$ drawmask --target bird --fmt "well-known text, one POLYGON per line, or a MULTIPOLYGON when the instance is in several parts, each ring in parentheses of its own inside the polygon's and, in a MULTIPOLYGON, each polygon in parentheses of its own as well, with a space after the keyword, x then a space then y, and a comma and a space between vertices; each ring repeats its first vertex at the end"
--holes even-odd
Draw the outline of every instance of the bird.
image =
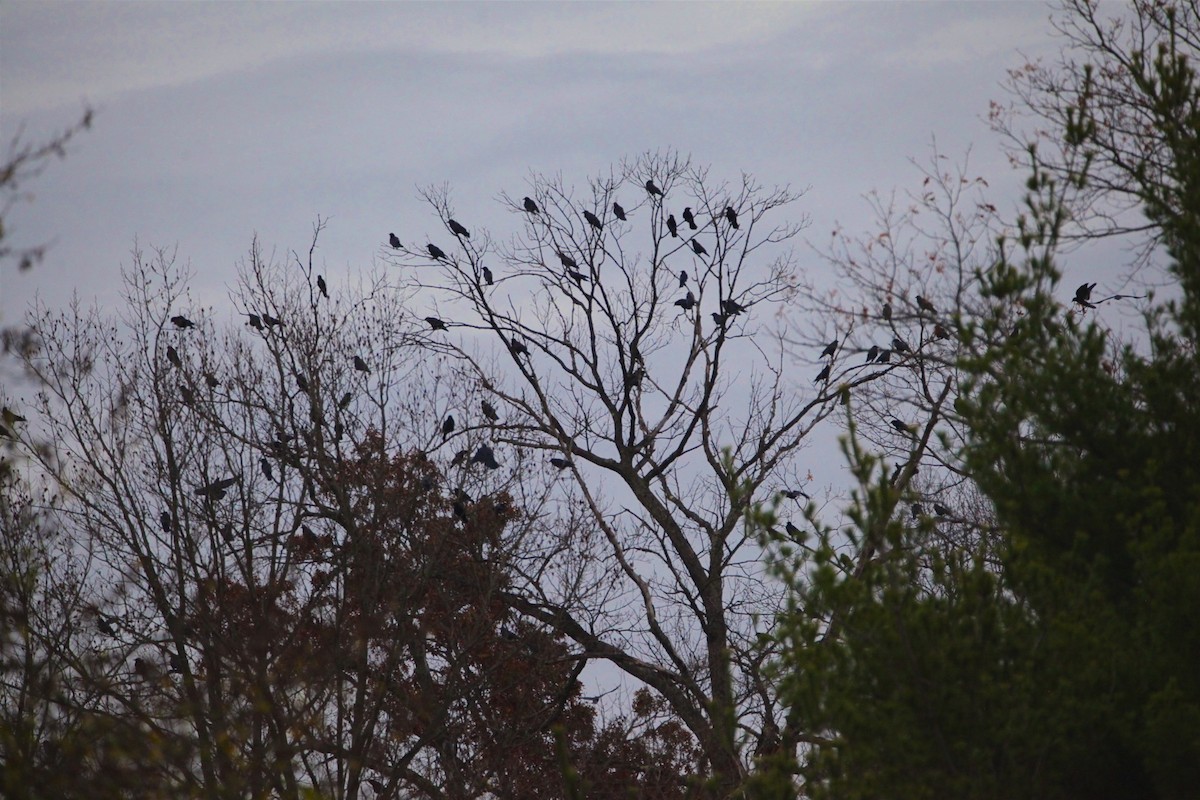
POLYGON ((577 269, 578 265, 577 261, 572 257, 565 254, 560 251, 556 251, 561 263, 565 268, 572 269, 577 269))
POLYGON ((570 462, 568 459, 560 457, 552 457, 548 460, 550 464, 560 471, 565 469, 570 466, 570 462))
POLYGON ((482 412, 485 418, 492 422, 498 421, 498 415, 493 405, 488 400, 484 400, 481 402, 482 412))
POLYGON ((632 389, 640 386, 646 374, 644 368, 638 367, 628 374, 624 379, 623 384, 626 389, 632 389))
POLYGON ((265 477, 269 480, 274 480, 272 465, 269 459, 264 456, 260 460, 260 467, 265 477))
POLYGON ((366 363, 359 355, 355 354, 353 357, 353 365, 355 370, 370 374, 370 369, 366 363))
POLYGON ((722 311, 728 315, 736 315, 744 312, 747 308, 732 299, 728 299, 721 302, 722 311))
POLYGON ((220 381, 210 372, 206 372, 204 377, 206 384, 209 388, 216 388, 220 386, 220 381))
POLYGON ((1086 308, 1096 308, 1096 305, 1090 302, 1091 293, 1097 284, 1093 282, 1089 284, 1085 282, 1077 288, 1074 296, 1073 301, 1086 308))
POLYGON ((443 438, 447 438, 455 429, 456 425, 453 415, 447 415, 441 427, 443 438))
POLYGON ((183 671, 186 664, 185 660, 175 653, 172 653, 169 658, 169 672, 175 674, 181 674, 183 671))
POLYGON ((264 313, 262 316, 262 320, 267 327, 283 326, 284 322, 280 319, 272 316, 270 314, 264 313))
POLYGON ((935 339, 941 340, 949 338, 949 332, 939 323, 935 325, 933 333, 935 339))
POLYGON ((328 300, 329 296, 327 289, 327 285, 322 275, 318 274, 317 279, 317 286, 321 294, 328 300))
POLYGON ((349 405, 352 400, 352 393, 347 390, 340 399, 338 405, 338 409, 345 410, 349 405))
POLYGON ((950 513, 947 507, 937 502, 933 503, 933 510, 937 516, 946 516, 950 513))
POLYGON ((916 300, 920 310, 927 311, 932 314, 937 314, 936 309, 932 303, 921 295, 917 295, 916 300))
POLYGON ((176 367, 181 367, 181 361, 176 349, 172 346, 168 345, 166 349, 166 356, 169 363, 176 367))
POLYGON ((719 326, 723 326, 727 320, 727 315, 714 312, 711 315, 711 316, 715 324, 719 326))
POLYGON ((788 499, 797 500, 802 497, 809 500, 809 495, 801 490, 782 490, 781 494, 788 499))
POLYGON ((523 207, 526 212, 533 214, 539 213, 539 209, 536 203, 532 198, 525 196, 523 199, 523 207))
POLYGON ((137 675, 144 680, 149 681, 156 679, 158 676, 158 671, 157 667, 147 660, 139 657, 134 660, 134 670, 137 675))
POLYGON ((220 500, 225 494, 226 490, 233 486, 238 480, 237 476, 228 478, 221 479, 200 487, 195 491, 195 495, 214 500, 220 500))
POLYGON ((389 243, 392 248, 397 249, 401 248, 401 242, 397 236, 393 233, 389 233, 389 243))
POLYGON ((898 337, 894 337, 892 341, 894 351, 901 353, 911 353, 912 351, 908 344, 905 341, 898 337))
POLYGON ((644 185, 647 192, 651 195, 663 196, 663 192, 656 185, 651 179, 648 179, 644 185))
POLYGON ((603 225, 600 219, 595 214, 588 210, 584 210, 583 215, 585 219, 590 225, 598 230, 603 230, 603 225))
POLYGON ((892 318, 892 308, 890 303, 885 303, 882 308, 881 314, 882 318, 886 321, 890 321, 892 318))
POLYGON ((666 224, 670 235, 674 238, 678 238, 677 227, 677 223, 673 213, 667 217, 666 224))
POLYGON ((625 211, 619 203, 614 202, 612 208, 614 216, 621 221, 626 221, 627 219, 625 211))
POLYGON ((185 405, 192 406, 194 403, 194 394, 188 386, 180 386, 180 392, 185 405))
POLYGON ((185 329, 194 328, 195 324, 191 320, 184 316, 180 315, 175 315, 170 318, 170 320, 178 329, 185 329))
POLYGON ((730 206, 725 206, 724 215, 733 229, 739 229, 738 216, 735 210, 730 206))
POLYGON ((835 355, 838 344, 838 339, 834 338, 824 349, 821 354, 821 357, 831 356, 835 355))
POLYGON ((172 519, 171 514, 167 511, 162 511, 159 518, 161 529, 166 533, 170 533, 172 528, 172 519))
POLYGON ((905 423, 897 418, 892 418, 890 421, 890 425, 899 432, 906 433, 910 432, 909 426, 905 423))
POLYGON ((529 355, 529 349, 521 342, 514 339, 509 344, 510 351, 514 356, 529 355))
POLYGON ((828 364, 826 364, 816 377, 814 382, 818 383, 822 381, 827 381, 830 375, 831 366, 828 364))
POLYGON ((880 349, 877 345, 872 345, 867 352, 866 363, 870 363, 874 362, 880 353, 880 349))
POLYGON ((687 283, 688 278, 687 271, 681 270, 679 274, 679 288, 685 288, 687 283))
POLYGON ((457 451, 451 460, 450 465, 453 466, 457 466, 461 465, 469 453, 469 448, 464 448, 457 451))
POLYGON ((446 323, 438 317, 433 316, 429 316, 423 319, 430 325, 431 330, 436 331, 444 331, 448 330, 446 323))
POLYGON ((910 507, 911 515, 913 519, 917 519, 924 514, 924 510, 920 504, 915 503, 910 507))
POLYGON ((431 257, 437 260, 447 260, 446 254, 437 246, 431 243, 427 244, 427 249, 431 257))
POLYGON ((690 207, 685 207, 681 215, 682 219, 688 224, 691 230, 697 230, 698 227, 695 221, 695 219, 690 207))
POLYGON ((465 502, 461 499, 455 499, 452 504, 452 509, 455 516, 464 523, 464 525, 469 523, 469 518, 465 502))
POLYGON ((295 375, 297 385, 300 391, 307 393, 309 390, 309 385, 304 375, 298 372, 295 375))
POLYGON ((700 244, 698 240, 693 238, 691 241, 691 245, 694 252, 697 256, 703 256, 707 255, 706 249, 700 244))
POLYGON ((583 280, 588 280, 588 277, 582 273, 568 268, 565 272, 566 276, 574 280, 581 288, 583 280))
POLYGON ((486 444, 480 444, 471 460, 470 464, 481 464, 491 471, 500 468, 500 464, 495 460, 492 448, 486 444))
POLYGON ((109 620, 103 616, 97 615, 97 627, 100 632, 110 636, 116 634, 116 630, 109 620))
POLYGON ((802 540, 806 538, 803 532, 789 520, 785 525, 785 529, 789 537, 790 537, 794 540, 802 540))
POLYGON ((493 274, 489 267, 484 266, 482 269, 482 273, 484 280, 487 285, 493 285, 493 274))
POLYGON ((675 301, 674 305, 686 311, 690 311, 696 304, 695 295, 689 290, 685 298, 675 301))
POLYGON ((470 233, 462 224, 451 218, 447 222, 449 228, 455 235, 466 238, 470 238, 470 233))
POLYGON ((259 315, 254 313, 248 313, 247 315, 249 319, 248 323, 250 327, 260 331, 263 330, 263 326, 262 321, 259 315))

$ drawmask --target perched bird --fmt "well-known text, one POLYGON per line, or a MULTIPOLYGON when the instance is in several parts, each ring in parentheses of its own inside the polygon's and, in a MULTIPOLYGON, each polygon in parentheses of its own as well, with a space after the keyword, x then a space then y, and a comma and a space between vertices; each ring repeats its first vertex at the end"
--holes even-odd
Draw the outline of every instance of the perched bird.
POLYGON ((688 276, 687 271, 681 270, 679 274, 679 288, 685 288, 687 284, 688 276))
POLYGON ((482 412, 485 418, 491 422, 495 422, 498 421, 498 415, 493 405, 488 400, 484 400, 481 402, 482 412))
POLYGON ((933 334, 935 339, 941 340, 949 338, 950 333, 939 323, 935 325, 933 334))
POLYGON ((173 346, 168 345, 166 349, 166 356, 169 363, 178 368, 182 366, 180 358, 176 350, 173 346))
POLYGON ((184 385, 180 387, 180 392, 185 405, 192 406, 194 403, 194 394, 188 386, 184 385))
POLYGON ((169 658, 169 673, 176 674, 181 674, 186 666, 186 662, 176 653, 172 653, 169 658))
POLYGON ((338 409, 345 410, 349 405, 352 400, 352 393, 347 390, 340 399, 338 405, 338 409))
POLYGON ((870 363, 874 362, 880 353, 880 349, 878 346, 872 345, 867 352, 866 363, 870 363))
POLYGON ((818 383, 823 381, 827 381, 830 375, 831 365, 826 364, 816 377, 814 382, 818 383))
POLYGON ((455 499, 452 504, 452 509, 455 516, 464 523, 464 525, 469 523, 469 518, 465 502, 461 499, 455 499))
POLYGON ((392 248, 397 249, 401 248, 401 242, 397 236, 393 233, 389 233, 389 243, 392 248))
POLYGON ((614 216, 621 221, 626 221, 627 219, 625 211, 619 203, 614 202, 612 208, 614 216))
POLYGON ((730 206, 726 206, 724 213, 725 217, 733 229, 739 229, 738 216, 735 210, 730 206))
POLYGON ((451 231, 457 236, 466 238, 470 238, 470 232, 461 224, 453 219, 449 219, 447 223, 451 231))
POLYGON ((563 266, 569 269, 577 269, 578 265, 577 261, 572 257, 565 254, 560 251, 556 251, 557 254, 563 266))
POLYGON ((309 385, 304 375, 298 372, 295 375, 297 385, 300 391, 307 393, 309 390, 309 385))
POLYGON ((678 238, 677 227, 677 223, 673 213, 667 217, 666 224, 670 235, 674 238, 678 238))
POLYGON ((500 468, 500 464, 495 460, 492 448, 486 444, 481 444, 476 451, 471 460, 472 464, 481 464, 491 471, 500 468))
POLYGON ((728 315, 737 315, 746 311, 746 307, 731 299, 728 299, 721 302, 721 306, 724 313, 728 315))
POLYGON ((220 386, 220 381, 210 372, 206 372, 204 377, 206 384, 209 388, 216 388, 220 386))
POLYGON ((482 275, 486 284, 490 286, 494 284, 493 274, 489 267, 483 266, 481 272, 482 270, 482 275))
POLYGON ((181 315, 171 316, 170 320, 178 329, 185 329, 194 328, 195 324, 191 320, 184 316, 181 315))
POLYGON ((891 304, 885 302, 882 308, 881 313, 882 318, 886 321, 890 321, 892 318, 892 309, 891 304))
POLYGON ((222 529, 221 534, 224 540, 228 544, 233 544, 235 540, 232 523, 227 523, 225 527, 222 529))
POLYGON ((838 339, 834 338, 824 349, 821 354, 821 357, 833 356, 836 352, 838 344, 838 339))
POLYGON ((323 296, 328 300, 329 296, 327 289, 327 285, 322 275, 318 274, 317 279, 317 285, 318 289, 323 296))
POLYGON ((529 350, 523 343, 518 340, 514 339, 509 344, 510 351, 514 356, 529 355, 529 350))
POLYGON ((945 506, 937 502, 933 503, 933 509, 936 515, 940 517, 946 516, 950 513, 949 509, 945 506))
POLYGON ((1094 304, 1090 302, 1091 293, 1097 284, 1094 282, 1090 284, 1085 282, 1078 287, 1073 298, 1074 302, 1086 308, 1097 308, 1094 304))
POLYGON ((441 427, 443 438, 447 438, 455 430, 456 424, 453 416, 448 414, 441 427))
POLYGON ((263 456, 260 460, 260 467, 265 477, 269 480, 274 480, 272 465, 269 459, 263 456))
POLYGON ((910 429, 908 425, 902 421, 896 418, 892 418, 890 421, 890 425, 899 432, 905 433, 909 433, 910 429))
POLYGON ((466 448, 457 451, 449 464, 452 466, 458 466, 463 463, 469 454, 469 450, 466 448))
POLYGON ((785 497, 792 500, 798 500, 802 497, 806 499, 811 499, 808 494, 800 490, 782 490, 781 494, 785 497))
POLYGON ((923 311, 926 311, 932 314, 937 314, 936 309, 932 303, 921 295, 917 295, 916 299, 919 309, 923 311))
POLYGON ((911 516, 913 519, 917 519, 925 513, 921 505, 914 503, 911 507, 911 516))
POLYGON ((568 268, 565 272, 566 276, 575 281, 577 285, 581 287, 584 280, 588 280, 588 277, 582 273, 568 268))
POLYGON ((262 320, 268 328, 279 326, 283 326, 284 322, 280 319, 272 316, 270 314, 264 313, 262 316, 262 320))
POLYGON ((353 356, 353 365, 355 370, 365 373, 370 373, 370 369, 364 360, 357 354, 353 356))
POLYGON ((99 615, 97 617, 97 627, 99 631, 107 635, 116 635, 116 629, 106 617, 99 615))
POLYGON ((898 337, 894 337, 892 341, 894 351, 901 353, 911 353, 912 351, 908 344, 905 341, 898 337))
POLYGON ((161 511, 159 520, 162 530, 166 533, 170 533, 172 529, 172 519, 171 514, 167 511, 161 511))
POLYGON ((248 313, 249 323, 248 321, 249 326, 259 331, 263 330, 263 326, 262 321, 259 315, 254 313, 248 313))
POLYGON ((882 350, 878 356, 877 363, 889 363, 891 358, 892 352, 891 350, 882 350))
POLYGON ((804 533, 795 525, 789 520, 785 525, 785 530, 789 537, 795 540, 802 540, 806 538, 804 533))
POLYGON ((688 224, 691 230, 697 230, 698 227, 695 221, 695 219, 690 207, 685 207, 681 215, 682 219, 688 224))
POLYGON ((626 389, 632 389, 640 386, 646 374, 644 368, 638 367, 631 372, 625 377, 623 382, 626 389))
POLYGON ((707 255, 706 249, 701 245, 697 239, 693 238, 690 243, 695 254, 699 256, 703 256, 707 255))
POLYGON ((600 219, 595 214, 588 210, 584 210, 583 215, 585 219, 590 225, 598 230, 603 230, 603 225, 600 219))
POLYGON ((656 195, 661 197, 663 193, 652 180, 648 179, 645 183, 645 188, 648 193, 653 196, 656 195))
POLYGON ((552 457, 548 460, 550 464, 560 471, 565 469, 570 466, 570 462, 568 459, 560 457, 552 457))
POLYGON ((430 325, 431 330, 436 331, 444 331, 448 330, 446 323, 442 320, 434 316, 429 316, 423 319, 430 325))
POLYGON ((675 301, 674 305, 686 311, 690 311, 696 304, 696 300, 694 294, 689 290, 685 298, 675 301))
POLYGON ((711 315, 711 316, 715 324, 719 326, 723 326, 728 318, 726 314, 721 314, 714 312, 711 315))
POLYGON ((539 212, 539 208, 533 199, 527 196, 523 198, 523 207, 526 212, 536 214, 539 212))
POLYGON ((437 246, 431 243, 427 244, 427 249, 431 257, 437 260, 447 260, 446 254, 437 246))

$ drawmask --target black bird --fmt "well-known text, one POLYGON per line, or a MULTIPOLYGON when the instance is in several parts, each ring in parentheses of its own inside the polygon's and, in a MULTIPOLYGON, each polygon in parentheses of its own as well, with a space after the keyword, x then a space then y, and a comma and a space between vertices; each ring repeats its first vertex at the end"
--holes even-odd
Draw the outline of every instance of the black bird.
POLYGON ((674 238, 678 238, 677 225, 676 219, 673 214, 672 214, 667 217, 666 224, 670 235, 674 238))
POLYGON ((489 267, 484 266, 482 269, 482 273, 484 280, 487 285, 493 285, 493 274, 489 267))
POLYGON ((233 544, 235 540, 232 523, 229 523, 222 529, 221 534, 224 540, 228 544, 233 544))
POLYGON ((788 499, 797 500, 802 497, 806 499, 810 499, 809 495, 800 490, 784 490, 780 493, 788 499))
POLYGON ((172 519, 171 514, 167 511, 162 511, 159 518, 161 529, 166 533, 170 533, 172 528, 172 519))
POLYGON ((614 215, 618 220, 622 221, 626 221, 627 219, 625 211, 622 206, 619 205, 619 203, 614 202, 612 208, 614 215))
POLYGON ((880 353, 880 349, 878 346, 872 345, 867 352, 866 363, 874 362, 880 353))
POLYGON ((898 337, 894 337, 892 341, 894 351, 900 353, 911 353, 912 351, 908 344, 905 341, 898 337))
POLYGON ((695 254, 699 256, 703 256, 707 255, 706 249, 700 244, 698 240, 693 238, 691 241, 691 245, 693 250, 695 254))
POLYGON ((1084 283, 1078 287, 1073 298, 1074 302, 1086 308, 1095 308, 1096 306, 1090 302, 1091 293, 1097 284, 1093 282, 1092 284, 1084 283))
POLYGON ((346 409, 352 400, 352 392, 346 391, 339 401, 338 406, 339 409, 344 410, 346 409))
POLYGON ((97 628, 103 633, 110 636, 116 634, 116 630, 109 620, 102 616, 97 615, 97 628))
POLYGON ((800 541, 806 538, 803 532, 789 520, 785 525, 785 529, 789 537, 796 541, 800 541))
POLYGON ((653 181, 648 179, 645 183, 645 188, 648 193, 653 196, 653 195, 662 196, 662 191, 657 187, 653 181))
POLYGON ((730 298, 721 302, 722 311, 728 315, 737 315, 746 311, 746 308, 730 298))
POLYGON ((195 325, 191 320, 184 316, 181 315, 171 316, 170 320, 178 329, 187 329, 195 327, 195 325))
POLYGON ((353 365, 355 370, 369 374, 370 370, 367 364, 358 354, 353 356, 353 365))
POLYGON ((724 215, 734 229, 739 229, 738 217, 737 213, 731 206, 727 206, 724 211, 724 215))
POLYGON ((711 316, 715 324, 719 326, 723 326, 727 320, 727 315, 714 312, 711 315, 711 316))
POLYGON ((500 468, 500 464, 495 460, 493 451, 491 447, 485 444, 481 444, 476 451, 470 462, 472 464, 481 464, 491 471, 500 468))
POLYGON ((328 300, 329 296, 327 289, 327 285, 322 275, 319 274, 317 277, 317 286, 321 294, 328 300))
POLYGON ((623 382, 626 389, 632 389, 640 386, 645 376, 645 369, 638 367, 626 376, 623 382))
POLYGON ((194 394, 188 386, 180 386, 180 392, 185 405, 192 406, 194 403, 194 394))
POLYGON ((453 219, 449 219, 447 224, 451 231, 457 236, 468 238, 470 238, 470 232, 461 224, 453 219))
POLYGON ((933 503, 933 509, 936 515, 942 517, 946 516, 950 513, 947 507, 937 502, 933 503))
POLYGON ((685 311, 690 311, 696 304, 695 295, 689 290, 685 298, 675 301, 674 305, 679 307, 685 311))
POLYGON ((437 246, 431 243, 427 244, 427 249, 431 257, 437 260, 447 260, 446 254, 437 246))
POLYGON ((573 258, 559 251, 556 252, 563 266, 569 269, 577 269, 578 265, 577 261, 573 258))
POLYGON ((891 358, 892 352, 891 350, 884 350, 880 352, 876 363, 889 363, 891 358))
POLYGON ((584 210, 583 215, 585 219, 590 225, 598 230, 603 230, 603 224, 599 218, 589 210, 584 210))
POLYGON ((529 355, 529 349, 521 342, 514 339, 509 344, 510 351, 514 356, 529 355))
POLYGON ((685 288, 687 283, 688 278, 687 271, 681 270, 679 274, 679 288, 685 288))
POLYGON ((269 480, 274 480, 272 465, 269 459, 263 456, 260 460, 260 467, 265 477, 269 480))
POLYGON ((455 429, 456 425, 453 415, 448 415, 441 426, 441 430, 443 438, 447 438, 455 429))
POLYGON ((818 383, 823 381, 827 381, 830 375, 831 365, 826 364, 816 377, 814 382, 818 383))
POLYGON ((456 452, 450 463, 451 466, 460 466, 469 454, 468 448, 464 448, 456 452))
POLYGON ((304 375, 297 372, 295 375, 297 385, 300 391, 307 393, 309 390, 309 385, 304 375))
POLYGON ((220 386, 220 381, 210 372, 205 372, 205 382, 209 388, 216 388, 220 386))
POLYGON ((932 314, 936 314, 936 308, 932 303, 921 295, 917 295, 916 299, 919 309, 926 311, 932 314))
POLYGON ((253 328, 260 331, 263 330, 262 320, 258 314, 248 313, 249 320, 248 324, 253 328))
POLYGON ((204 497, 209 499, 218 500, 222 498, 227 490, 237 482, 237 476, 218 480, 198 488, 195 492, 196 496, 204 497))
POLYGON ((890 421, 891 426, 898 431, 906 434, 910 433, 910 429, 907 424, 897 418, 892 418, 890 421))
POLYGON ((589 279, 582 273, 568 268, 565 273, 568 277, 575 281, 580 288, 583 281, 589 279))
POLYGON ((892 308, 890 303, 885 303, 882 308, 881 314, 883 319, 886 321, 890 321, 892 318, 892 308))
POLYGON ((539 208, 533 199, 527 196, 523 198, 523 207, 526 212, 536 214, 539 212, 539 208))
POLYGON ((397 236, 393 233, 389 233, 389 243, 392 248, 397 249, 401 248, 401 242, 397 236))
POLYGON ((933 333, 935 339, 941 340, 949 338, 950 334, 940 323, 936 324, 935 325, 933 333))
POLYGON ((481 403, 482 411, 485 418, 491 422, 495 422, 498 421, 498 415, 493 405, 488 400, 483 400, 481 403))
POLYGON ((821 354, 821 357, 833 356, 836 352, 838 344, 838 341, 835 337, 824 349, 821 354))
POLYGON ((262 320, 267 327, 283 326, 283 322, 281 319, 271 316, 270 314, 264 313, 262 316, 262 320))
POLYGON ((172 653, 169 658, 169 673, 176 674, 181 674, 186 666, 186 662, 176 653, 172 653))
POLYGON ((444 331, 448 330, 446 323, 439 318, 433 316, 429 316, 423 319, 430 325, 431 330, 436 331, 444 331))
POLYGON ((469 517, 467 511, 465 502, 461 499, 455 499, 452 504, 452 509, 455 516, 464 523, 464 525, 469 523, 469 517))
POLYGON ((172 346, 168 345, 166 349, 166 356, 169 363, 178 368, 181 368, 181 361, 176 349, 172 346))
POLYGON ((921 505, 914 503, 911 507, 911 515, 913 519, 917 519, 925 513, 921 505))
POLYGON ((570 466, 570 462, 568 459, 560 457, 552 457, 548 460, 550 464, 560 471, 565 469, 570 466))
POLYGON ((688 224, 691 230, 697 230, 698 227, 695 221, 694 216, 690 208, 691 207, 685 207, 681 215, 683 220, 688 224))

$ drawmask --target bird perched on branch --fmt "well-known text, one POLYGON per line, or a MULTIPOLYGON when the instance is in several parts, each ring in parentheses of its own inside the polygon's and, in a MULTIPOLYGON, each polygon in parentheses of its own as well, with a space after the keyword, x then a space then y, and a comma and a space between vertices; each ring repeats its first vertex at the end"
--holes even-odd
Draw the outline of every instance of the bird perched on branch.
POLYGON ((578 269, 578 262, 572 257, 567 255, 560 251, 556 251, 557 254, 563 266, 568 269, 578 269))
POLYGON ((448 330, 446 323, 439 318, 433 316, 429 316, 423 319, 430 325, 431 330, 436 331, 444 331, 448 330))
POLYGON ((263 331, 263 325, 260 315, 253 313, 247 313, 249 326, 256 330, 263 331))
POLYGON ((500 464, 495 460, 494 453, 491 447, 486 444, 481 444, 476 451, 470 462, 472 464, 481 464, 491 471, 500 468, 500 464))
POLYGON ((490 422, 494 422, 498 421, 498 415, 493 405, 488 400, 483 400, 481 404, 483 416, 490 422))
POLYGON ((282 320, 264 312, 262 315, 262 321, 269 329, 277 326, 283 326, 284 324, 282 320))
POLYGON ((697 230, 698 228, 693 214, 690 207, 685 207, 681 215, 682 219, 688 224, 691 230, 697 230))
POLYGON ((679 274, 679 288, 685 288, 687 284, 688 279, 688 275, 686 271, 681 270, 679 274))
POLYGON ((431 243, 427 244, 427 249, 431 257, 437 260, 447 260, 446 254, 437 246, 431 243))
POLYGON ((358 371, 369 374, 370 372, 370 368, 360 356, 356 354, 353 357, 353 365, 355 370, 358 371))
POLYGON ((730 206, 726 206, 724 213, 725 217, 730 224, 732 228, 737 229, 739 228, 738 216, 735 210, 730 206))
POLYGON ((886 321, 890 321, 892 318, 892 308, 891 304, 885 302, 881 310, 881 314, 882 318, 886 321))
POLYGON ((707 255, 706 249, 700 244, 698 240, 693 238, 690 243, 694 252, 697 256, 703 256, 707 255))
POLYGON ((550 464, 560 471, 565 469, 570 466, 570 462, 568 459, 560 457, 552 457, 548 460, 550 464))
POLYGON ((316 283, 319 291, 327 300, 329 296, 327 289, 327 285, 322 275, 318 274, 316 283))
POLYGON ((906 434, 911 433, 910 426, 897 418, 892 418, 890 421, 890 425, 899 432, 906 433, 906 434))
POLYGON ((170 318, 170 320, 178 329, 185 329, 194 328, 195 324, 191 320, 184 316, 180 315, 175 315, 170 318))
POLYGON ((584 210, 583 215, 586 221, 594 228, 598 230, 603 230, 603 225, 600 219, 595 214, 588 210, 584 210))
POLYGON ((523 207, 526 212, 533 214, 539 213, 539 209, 536 203, 532 198, 525 196, 523 199, 523 207))
POLYGON ((666 223, 670 236, 674 238, 678 238, 677 223, 673 213, 667 217, 666 223))
POLYGON ((451 218, 447 222, 449 228, 455 235, 466 238, 470 238, 470 233, 462 224, 451 218))
POLYGON ((879 355, 880 349, 878 346, 872 345, 867 352, 866 363, 870 363, 874 362, 879 355))
POLYGON ((662 196, 663 192, 656 185, 651 179, 648 179, 644 185, 647 192, 653 196, 662 196))
POLYGON ((836 352, 838 344, 838 339, 835 338, 825 347, 821 354, 821 357, 832 357, 836 352))
POLYGON ((626 213, 622 206, 615 201, 612 206, 613 213, 616 218, 621 221, 626 221, 627 219, 626 213))
POLYGON ((389 233, 389 243, 392 248, 398 249, 402 246, 401 242, 397 236, 393 233, 389 233))
POLYGON ((441 431, 444 439, 448 437, 456 429, 456 423, 454 418, 452 415, 448 415, 445 419, 441 427, 441 431))
POLYGON ((746 307, 731 299, 726 299, 721 302, 722 311, 727 315, 737 315, 746 311, 746 307))
POLYGON ((814 381, 816 383, 829 380, 831 368, 830 364, 826 364, 816 377, 814 381))
POLYGON ((932 314, 937 314, 936 309, 932 303, 921 295, 917 295, 916 299, 919 309, 923 311, 926 311, 932 314))
POLYGON ((481 268, 482 275, 486 284, 490 286, 494 284, 493 274, 489 267, 485 266, 481 268))
POLYGON ((674 305, 686 311, 690 311, 696 304, 695 295, 689 290, 685 298, 675 301, 674 305))
POLYGON ((182 367, 181 360, 176 350, 173 346, 168 345, 166 349, 166 356, 169 363, 178 368, 182 367))
POLYGON ((912 351, 908 344, 898 337, 894 337, 892 342, 894 351, 902 353, 911 353, 912 351))
POLYGON ((519 340, 513 339, 508 346, 511 353, 515 356, 529 356, 529 349, 521 342, 519 340))
POLYGON ((1086 308, 1097 308, 1094 304, 1090 302, 1091 294, 1097 284, 1094 282, 1090 284, 1085 282, 1077 288, 1072 301, 1086 308))

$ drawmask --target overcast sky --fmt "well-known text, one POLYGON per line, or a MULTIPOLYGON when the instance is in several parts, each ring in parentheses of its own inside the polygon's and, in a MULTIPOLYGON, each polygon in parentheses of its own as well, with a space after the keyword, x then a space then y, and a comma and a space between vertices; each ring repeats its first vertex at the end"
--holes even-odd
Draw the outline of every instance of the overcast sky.
POLYGON ((982 119, 1008 68, 1053 51, 1048 5, 1031 2, 981 3, 103 3, 9 2, 0 5, 0 124, 6 142, 21 125, 33 139, 70 125, 87 103, 97 111, 93 129, 31 186, 35 197, 9 215, 12 244, 54 243, 43 266, 21 275, 12 263, 0 266, 0 325, 19 321, 35 292, 54 305, 75 291, 110 304, 132 245, 173 247, 198 270, 197 299, 218 304, 255 232, 269 251, 305 248, 317 215, 331 220, 318 255, 328 278, 371 265, 388 231, 418 240, 433 222, 416 198, 416 186, 450 182, 460 219, 505 235, 513 225, 493 200, 502 189, 521 197, 530 170, 556 173, 578 184, 625 156, 670 146, 730 178, 749 171, 763 182, 810 189, 795 211, 812 215, 811 241, 823 244, 835 220, 852 231, 870 225, 862 193, 916 183, 908 157, 924 157, 933 135, 944 152, 957 157, 974 144, 973 167, 1000 189, 1019 186, 982 119))

